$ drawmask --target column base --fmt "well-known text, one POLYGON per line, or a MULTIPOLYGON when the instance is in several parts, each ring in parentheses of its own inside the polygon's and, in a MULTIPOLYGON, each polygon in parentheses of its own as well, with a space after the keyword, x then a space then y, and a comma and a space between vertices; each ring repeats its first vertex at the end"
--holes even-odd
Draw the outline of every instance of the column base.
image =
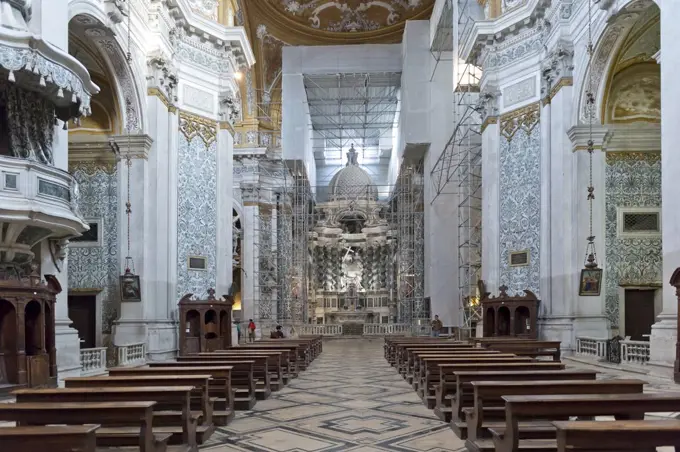
POLYGON ((178 344, 178 323, 171 320, 157 320, 153 321, 146 321, 148 342, 147 343, 147 358, 151 361, 161 361, 173 359, 177 356, 178 344))
POLYGON ((148 321, 141 319, 120 319, 113 322, 113 346, 120 346, 147 342, 147 325, 148 321))
POLYGON ((82 367, 80 359, 80 341, 77 330, 70 327, 72 320, 56 320, 55 325, 55 339, 58 380, 59 386, 63 386, 63 378, 76 377, 80 376, 82 367))
POLYGON ((650 360, 648 364, 650 375, 659 377, 672 379, 673 375, 676 355, 677 327, 677 316, 674 314, 665 314, 663 313, 658 316, 658 321, 652 326, 650 340, 650 360))
POLYGON ((555 316, 546 316, 538 319, 538 327, 540 339, 544 340, 561 342, 561 349, 563 354, 571 354, 575 349, 574 323, 575 317, 571 316, 553 315, 555 316))

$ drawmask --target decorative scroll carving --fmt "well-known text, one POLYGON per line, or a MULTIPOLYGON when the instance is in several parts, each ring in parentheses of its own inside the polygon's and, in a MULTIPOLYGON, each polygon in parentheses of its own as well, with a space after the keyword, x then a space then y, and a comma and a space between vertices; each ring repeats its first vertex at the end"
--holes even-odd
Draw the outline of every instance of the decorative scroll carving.
POLYGON ((210 146, 216 139, 217 133, 217 128, 215 122, 201 117, 184 112, 181 112, 179 122, 180 130, 189 142, 195 137, 198 136, 203 140, 206 146, 210 146))
POLYGON ((525 130, 529 134, 538 123, 540 116, 538 103, 534 103, 527 106, 501 116, 501 133, 509 142, 517 131, 521 129, 525 130))

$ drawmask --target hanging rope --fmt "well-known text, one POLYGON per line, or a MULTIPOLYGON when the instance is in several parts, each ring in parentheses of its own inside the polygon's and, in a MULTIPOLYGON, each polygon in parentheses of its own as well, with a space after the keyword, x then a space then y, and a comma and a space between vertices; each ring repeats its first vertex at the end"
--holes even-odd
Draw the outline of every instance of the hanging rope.
MULTIPOLYGON (((134 263, 130 253, 131 246, 130 232, 131 230, 131 211, 132 213, 130 194, 130 176, 132 163, 131 154, 131 128, 128 120, 126 121, 127 139, 126 167, 127 175, 127 197, 126 204, 127 226, 127 252, 125 260, 125 274, 135 274, 134 263)), ((127 17, 128 21, 127 39, 128 43, 127 48, 126 58, 130 71, 132 71, 131 34, 131 2, 128 0, 127 17)))
POLYGON ((592 83, 592 63, 594 52, 594 48, 592 36, 592 6, 593 0, 588 0, 588 37, 587 52, 589 57, 588 66, 588 75, 586 97, 586 104, 588 120, 589 134, 587 145, 587 149, 589 156, 589 180, 587 190, 587 200, 589 204, 589 234, 587 238, 587 245, 584 266, 591 269, 598 267, 597 258, 594 241, 595 237, 593 233, 593 202, 595 198, 593 180, 593 156, 594 150, 593 127, 593 121, 595 105, 595 100, 592 83))

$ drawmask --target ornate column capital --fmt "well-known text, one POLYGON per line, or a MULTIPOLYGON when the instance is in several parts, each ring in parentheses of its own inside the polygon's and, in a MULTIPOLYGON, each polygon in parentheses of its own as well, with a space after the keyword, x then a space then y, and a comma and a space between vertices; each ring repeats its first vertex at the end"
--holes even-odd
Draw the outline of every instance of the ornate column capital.
POLYGON ((116 155, 117 160, 122 160, 127 158, 148 160, 148 154, 152 146, 153 140, 150 136, 143 134, 137 134, 135 135, 118 135, 110 137, 109 142, 111 147, 116 155))
POLYGON ((173 113, 177 110, 173 103, 177 102, 177 89, 178 81, 177 68, 172 64, 171 60, 160 52, 157 52, 148 56, 147 61, 148 72, 147 79, 147 94, 159 97, 168 108, 173 113))
POLYGON ((541 64, 541 96, 547 104, 563 86, 571 86, 573 83, 573 71, 574 67, 573 62, 574 52, 573 43, 566 40, 559 40, 541 64))
POLYGON ((477 109, 481 117, 482 123, 482 133, 487 125, 493 123, 497 122, 500 110, 500 102, 501 92, 496 84, 488 84, 480 91, 477 109))

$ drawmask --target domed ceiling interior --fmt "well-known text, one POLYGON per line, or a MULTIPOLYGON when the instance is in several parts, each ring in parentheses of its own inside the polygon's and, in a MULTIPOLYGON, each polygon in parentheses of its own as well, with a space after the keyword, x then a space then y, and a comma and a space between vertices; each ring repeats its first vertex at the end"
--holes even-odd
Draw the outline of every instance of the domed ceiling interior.
MULTIPOLYGON (((401 42, 406 20, 428 20, 435 0, 238 0, 235 24, 245 26, 258 61, 242 80, 242 97, 245 103, 243 124, 237 127, 246 136, 248 131, 258 129, 257 135, 271 134, 267 141, 275 144, 280 135, 282 48, 287 45, 336 45, 401 42)), ((325 76, 305 76, 305 83, 314 131, 314 150, 317 161, 317 186, 327 186, 331 179, 347 162, 346 154, 353 143, 357 151, 359 163, 372 177, 377 186, 387 180, 387 168, 392 145, 392 129, 397 111, 400 74, 384 74, 340 74, 325 76)))

